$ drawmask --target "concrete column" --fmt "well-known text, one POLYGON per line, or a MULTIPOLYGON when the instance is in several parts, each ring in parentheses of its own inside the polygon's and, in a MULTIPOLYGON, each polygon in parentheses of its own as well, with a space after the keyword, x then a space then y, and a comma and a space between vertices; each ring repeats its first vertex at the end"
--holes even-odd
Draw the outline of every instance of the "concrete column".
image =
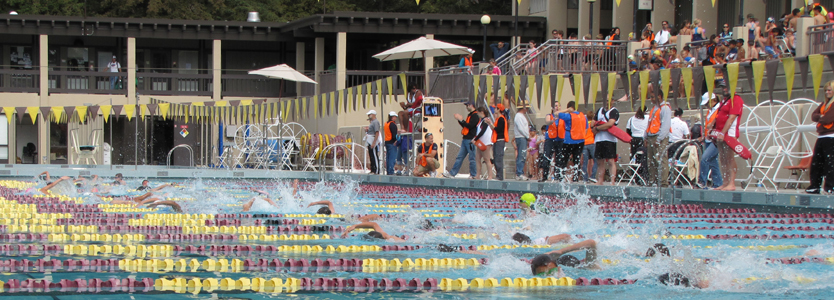
POLYGON ((675 6, 673 2, 667 1, 654 1, 654 7, 651 19, 653 26, 654 32, 659 32, 662 28, 662 21, 666 21, 669 23, 670 29, 675 26, 675 6))
POLYGON ((589 28, 590 5, 587 0, 579 0, 578 21, 578 25, 577 27, 579 31, 578 37, 581 39, 585 34, 592 33, 592 39, 595 37, 599 30, 599 22, 600 12, 599 8, 600 4, 599 1, 594 3, 593 20, 594 21, 593 28, 589 28))
POLYGON ((337 74, 336 77, 337 82, 336 85, 336 90, 346 89, 346 56, 347 40, 347 36, 346 32, 337 32, 337 46, 336 69, 337 74))
MULTIPOLYGON (((39 102, 39 106, 50 106, 49 100, 48 83, 48 35, 39 35, 39 69, 40 73, 39 80, 40 84, 39 91, 40 97, 39 102)), ((38 120, 38 140, 37 151, 38 153, 37 164, 49 164, 50 149, 49 136, 49 127, 48 116, 41 116, 38 120)))
MULTIPOLYGON (((428 95, 430 88, 429 75, 429 71, 433 66, 433 57, 428 57, 424 59, 425 82, 423 89, 424 89, 426 95, 428 95)), ((426 37, 428 39, 434 39, 434 34, 427 34, 426 37)))
MULTIPOLYGON (((758 0, 744 0, 744 10, 742 14, 744 16, 744 20, 742 24, 729 24, 732 26, 740 25, 743 26, 747 21, 746 16, 751 13, 762 21, 761 25, 765 23, 764 20, 770 16, 766 16, 766 6, 762 5, 762 1, 758 0)), ((734 18, 734 23, 738 23, 738 17, 734 18)), ((801 7, 799 6, 791 6, 791 10, 796 7, 801 7)), ((779 16, 772 16, 778 20, 779 16)))
POLYGON ((136 47, 136 41, 135 37, 128 37, 127 40, 127 81, 126 85, 127 87, 127 100, 129 104, 132 101, 136 101, 136 47))
POLYGON ((678 51, 682 51, 684 46, 691 42, 692 35, 678 35, 677 37, 676 46, 678 50, 678 51))
POLYGON ((217 101, 222 100, 222 93, 221 95, 222 87, 222 40, 213 40, 212 47, 212 100, 217 101))
MULTIPOLYGON (((548 0, 546 9, 547 19, 547 24, 546 39, 550 39, 552 37, 551 32, 555 29, 565 32, 568 26, 567 27, 566 5, 565 1, 559 0, 548 0)), ((567 39, 567 35, 563 38, 567 39)), ((628 1, 630 0, 623 0, 628 1)))
POLYGON ((799 18, 796 25, 797 31, 795 34, 795 38, 796 56, 801 57, 809 55, 810 51, 810 37, 808 36, 809 28, 810 26, 814 26, 814 19, 809 17, 807 18, 799 18))
POLYGON ((316 86, 315 90, 317 95, 321 94, 321 73, 324 69, 324 43, 325 39, 320 37, 315 39, 315 63, 314 67, 315 77, 315 81, 320 82, 316 86))
MULTIPOLYGON (((305 71, 305 42, 296 42, 296 62, 295 67, 297 71, 304 73, 305 71)), ((300 95, 302 90, 302 83, 296 83, 296 87, 297 95, 300 95)))
POLYGON ((719 26, 724 24, 718 24, 718 14, 717 5, 713 7, 711 0, 693 0, 693 15, 692 20, 696 19, 701 19, 702 22, 701 27, 705 29, 706 35, 705 33, 707 39, 710 35, 720 31, 719 26))
POLYGON ((621 32, 620 38, 624 40, 628 39, 628 34, 633 30, 634 12, 634 0, 622 0, 618 7, 615 2, 612 13, 612 23, 614 27, 619 27, 621 32))

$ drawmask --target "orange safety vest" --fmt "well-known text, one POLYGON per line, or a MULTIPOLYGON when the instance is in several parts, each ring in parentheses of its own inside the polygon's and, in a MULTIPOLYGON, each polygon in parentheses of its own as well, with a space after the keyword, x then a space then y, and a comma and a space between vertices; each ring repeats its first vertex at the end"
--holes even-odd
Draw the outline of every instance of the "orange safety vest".
POLYGON ((554 122, 548 126, 548 136, 550 139, 559 138, 564 139, 565 135, 565 129, 564 122, 555 115, 551 113, 551 117, 554 122))
POLYGON ((576 140, 580 138, 584 138, 586 134, 587 119, 584 114, 585 113, 579 112, 570 113, 571 117, 571 128, 570 132, 571 136, 571 139, 576 140), (586 126, 581 126, 585 124, 586 126))
POLYGON ((473 65, 472 60, 472 58, 466 57, 464 57, 464 65, 467 66, 471 66, 473 65))
MULTIPOLYGON (((465 127, 464 126, 461 132, 464 136, 468 134, 469 132, 469 128, 465 127)), ((466 123, 470 123, 469 122, 471 118, 471 115, 472 114, 468 115, 466 119, 466 123)))
MULTIPOLYGON (((421 144, 421 149, 420 153, 422 154, 427 153, 425 154, 429 153, 428 151, 432 151, 431 150, 431 146, 430 145, 429 150, 427 151, 425 145, 426 147, 426 143, 422 143, 424 144, 421 144)), ((423 156, 420 162, 421 167, 422 166, 426 166, 427 164, 427 160, 425 156, 423 156)))
MULTIPOLYGON (((661 107, 657 108, 653 107, 650 113, 651 120, 648 128, 647 131, 652 134, 657 134, 659 131, 661 125, 660 114, 662 106, 665 106, 672 108, 667 104, 665 105, 661 105, 661 107)), ((671 132, 671 127, 670 130, 671 132)))
MULTIPOLYGON (((595 136, 592 130, 590 130, 586 129, 585 140, 585 145, 590 145, 594 144, 594 138, 595 136)), ((587 123, 590 128, 591 124, 592 126, 594 121, 588 121, 587 123)))
MULTIPOLYGON (((821 105, 820 110, 820 114, 823 115, 829 110, 831 106, 834 101, 829 101, 829 103, 825 105, 821 105)), ((830 124, 824 124, 818 123, 817 126, 820 127, 820 126, 826 129, 831 129, 834 124, 834 123, 830 124)))
MULTIPOLYGON (((504 140, 506 141, 508 138, 508 126, 506 118, 501 114, 499 114, 497 118, 495 123, 497 124, 498 122, 498 120, 504 119, 504 126, 503 130, 504 134, 504 140)), ((492 136, 492 143, 496 143, 497 141, 497 133, 494 133, 492 136)))
POLYGON ((384 133, 384 139, 386 142, 393 141, 394 138, 394 134, 390 131, 390 124, 394 123, 394 121, 390 121, 385 124, 384 133))

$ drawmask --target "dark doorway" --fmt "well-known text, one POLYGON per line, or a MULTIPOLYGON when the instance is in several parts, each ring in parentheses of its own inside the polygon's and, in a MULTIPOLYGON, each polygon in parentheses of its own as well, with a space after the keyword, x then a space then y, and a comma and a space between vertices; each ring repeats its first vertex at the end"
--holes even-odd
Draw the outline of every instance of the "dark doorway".
POLYGON ((151 131, 149 134, 150 139, 147 145, 149 153, 149 164, 156 165, 166 165, 167 154, 174 145, 174 122, 171 120, 164 120, 160 116, 146 118, 147 122, 152 120, 152 124, 148 127, 151 131))

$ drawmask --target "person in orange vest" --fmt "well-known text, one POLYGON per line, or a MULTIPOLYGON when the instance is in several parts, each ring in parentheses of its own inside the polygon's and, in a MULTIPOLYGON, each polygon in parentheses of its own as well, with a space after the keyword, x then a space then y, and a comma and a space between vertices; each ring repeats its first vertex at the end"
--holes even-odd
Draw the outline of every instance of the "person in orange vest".
POLYGON ((823 179, 825 176, 825 189, 826 193, 830 194, 834 193, 834 113, 831 109, 834 99, 834 81, 829 81, 825 86, 825 101, 812 112, 812 121, 817 122, 816 130, 819 135, 815 143, 810 170, 810 184, 806 190, 806 193, 815 194, 819 194, 823 179))
POLYGON ((497 110, 495 112, 495 119, 494 123, 489 117, 485 119, 486 124, 492 128, 493 132, 492 136, 494 165, 496 170, 497 176, 496 176, 499 181, 504 181, 504 149, 508 136, 508 122, 506 116, 507 111, 502 103, 498 103, 496 106, 497 110))
POLYGON ((475 161, 476 149, 474 142, 477 132, 477 126, 480 122, 480 119, 476 112, 475 103, 470 101, 465 104, 465 108, 469 113, 465 119, 459 114, 454 114, 454 117, 463 128, 461 132, 463 136, 461 143, 461 147, 451 171, 442 173, 445 178, 451 178, 457 175, 464 160, 468 155, 469 161, 469 165, 470 179, 476 179, 476 165, 475 161))
MULTIPOLYGON (((708 176, 712 181, 712 188, 717 188, 723 185, 718 159, 718 150, 715 141, 703 131, 699 140, 704 140, 704 150, 700 160, 698 187, 704 189, 708 188, 707 184, 708 176)), ((710 128, 714 125, 717 114, 718 105, 719 101, 715 94, 708 92, 702 97, 702 106, 708 105, 710 108, 706 117, 705 128, 710 128)))
POLYGON ((472 52, 462 56, 459 63, 459 68, 467 68, 470 70, 466 70, 471 73, 471 69, 473 66, 472 52))
POLYGON ((648 89, 652 100, 653 106, 649 111, 648 120, 648 126, 646 130, 646 135, 644 139, 647 150, 647 157, 649 178, 646 180, 649 185, 658 185, 665 186, 669 170, 669 165, 665 156, 668 141, 671 125, 672 112, 671 107, 668 102, 664 101, 661 93, 655 94, 651 84, 648 89))
MULTIPOLYGON (((568 162, 572 162, 574 167, 578 168, 582 153, 584 148, 586 132, 589 128, 586 116, 581 112, 575 110, 576 101, 569 101, 565 110, 559 111, 558 116, 564 127, 564 136, 561 155, 561 161, 558 165, 562 168, 567 168, 568 162)), ((575 174, 567 175, 568 181, 576 181, 575 174)))
POLYGON ((596 174, 598 166, 594 161, 594 155, 595 145, 594 134, 590 127, 596 124, 594 111, 589 110, 586 114, 587 122, 589 127, 586 132, 582 154, 582 158, 580 163, 584 181, 586 182, 591 181, 596 182, 596 174))
POLYGON ((432 133, 427 133, 422 144, 416 148, 419 153, 415 158, 415 162, 416 166, 412 174, 417 177, 423 177, 438 169, 440 166, 438 158, 438 148, 436 143, 434 143, 432 133))
POLYGON ((396 112, 392 111, 389 114, 388 122, 384 125, 383 132, 383 136, 386 154, 386 170, 388 175, 394 175, 395 173, 394 167, 395 165, 398 150, 396 145, 398 132, 397 125, 397 118, 398 116, 396 112))
MULTIPOLYGON (((558 113, 560 110, 560 105, 557 101, 552 109, 552 113, 546 116, 546 121, 547 131, 545 135, 546 140, 544 146, 543 157, 540 161, 540 166, 542 169, 542 176, 539 180, 539 182, 543 182, 547 180, 551 167, 559 168, 561 161, 562 146, 565 134, 563 121, 559 118, 558 113)), ((554 172, 558 173, 558 169, 554 169, 554 172)))

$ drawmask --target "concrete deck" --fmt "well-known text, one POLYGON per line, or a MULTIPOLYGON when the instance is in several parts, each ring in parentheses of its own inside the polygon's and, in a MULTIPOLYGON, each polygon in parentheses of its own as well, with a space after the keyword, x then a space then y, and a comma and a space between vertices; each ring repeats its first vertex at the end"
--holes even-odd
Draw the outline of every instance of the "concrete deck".
POLYGON ((233 170, 153 166, 131 166, 117 165, 111 166, 89 165, 0 165, 0 178, 31 178, 44 171, 49 171, 52 176, 84 176, 97 175, 109 178, 121 172, 127 178, 155 178, 167 180, 203 178, 208 179, 262 180, 279 179, 296 179, 318 181, 323 174, 325 180, 338 180, 346 178, 368 184, 376 184, 410 186, 432 188, 445 188, 468 189, 496 192, 530 192, 540 194, 563 194, 574 192, 612 201, 629 200, 655 201, 663 204, 696 203, 717 207, 756 207, 766 211, 780 212, 797 211, 829 211, 834 205, 834 195, 808 195, 795 190, 786 190, 778 192, 748 191, 738 191, 732 192, 674 188, 655 188, 635 186, 600 186, 579 184, 542 183, 527 181, 492 181, 461 179, 422 178, 399 176, 386 176, 329 172, 311 172, 244 169, 233 170))

